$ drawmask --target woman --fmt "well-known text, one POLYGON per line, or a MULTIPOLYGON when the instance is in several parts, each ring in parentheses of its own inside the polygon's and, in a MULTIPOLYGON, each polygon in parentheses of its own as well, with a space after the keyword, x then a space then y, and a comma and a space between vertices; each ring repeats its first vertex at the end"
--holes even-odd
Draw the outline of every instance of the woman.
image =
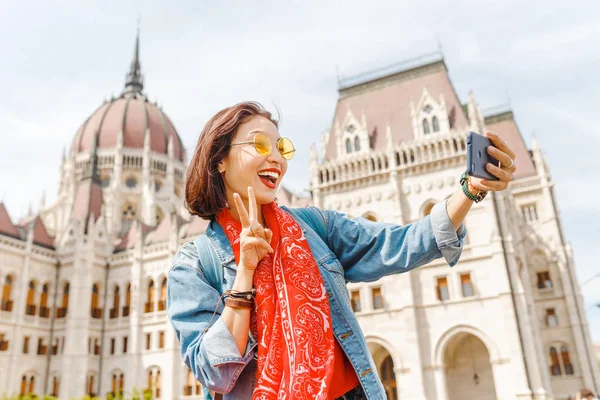
MULTIPOLYGON (((452 267, 458 260, 466 231, 461 224, 473 203, 460 188, 447 201, 434 206, 429 216, 405 227, 359 219, 352 220, 337 212, 315 209, 284 210, 276 204, 276 193, 295 150, 289 139, 280 137, 276 120, 257 103, 248 102, 224 109, 211 118, 200 135, 187 175, 186 205, 191 214, 210 220, 206 233, 193 242, 184 244, 175 257, 168 281, 168 314, 178 336, 184 361, 204 387, 218 393, 225 393, 224 399, 386 399, 385 393, 361 330, 351 308, 345 283, 349 281, 374 281, 386 275, 408 271, 443 256, 452 267)), ((495 134, 487 133, 497 148, 490 148, 489 152, 501 162, 502 168, 489 164, 488 169, 500 181, 486 181, 473 178, 464 185, 473 198, 481 199, 484 191, 506 189, 514 171, 513 152, 495 134)))

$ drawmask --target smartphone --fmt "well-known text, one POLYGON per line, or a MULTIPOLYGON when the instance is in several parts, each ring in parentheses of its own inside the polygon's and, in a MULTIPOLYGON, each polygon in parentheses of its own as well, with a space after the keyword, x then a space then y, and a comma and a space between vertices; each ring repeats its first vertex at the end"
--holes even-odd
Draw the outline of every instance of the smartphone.
POLYGON ((488 180, 500 180, 497 177, 489 173, 486 168, 487 163, 490 163, 499 167, 499 162, 493 156, 489 155, 487 148, 493 145, 492 141, 486 137, 472 131, 467 134, 467 175, 488 180))

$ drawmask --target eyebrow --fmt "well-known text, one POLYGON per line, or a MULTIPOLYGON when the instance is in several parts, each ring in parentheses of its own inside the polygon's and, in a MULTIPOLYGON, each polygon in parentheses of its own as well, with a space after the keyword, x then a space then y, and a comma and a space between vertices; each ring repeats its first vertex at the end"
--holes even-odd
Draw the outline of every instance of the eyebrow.
POLYGON ((260 132, 264 132, 260 129, 254 129, 250 131, 247 134, 247 136, 249 136, 256 133, 260 132))
MULTIPOLYGON (((252 136, 254 134, 259 133, 263 133, 268 136, 268 135, 264 130, 260 129, 257 128, 252 130, 247 133, 247 136, 252 136)), ((277 139, 284 137, 279 134, 279 138, 277 139)))

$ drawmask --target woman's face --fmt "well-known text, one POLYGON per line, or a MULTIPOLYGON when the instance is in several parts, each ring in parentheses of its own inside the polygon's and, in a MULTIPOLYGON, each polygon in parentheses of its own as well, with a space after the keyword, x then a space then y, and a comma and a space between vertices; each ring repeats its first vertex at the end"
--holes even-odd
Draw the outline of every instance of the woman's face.
POLYGON ((260 155, 252 143, 236 145, 231 146, 230 152, 219 164, 219 169, 222 173, 226 189, 226 194, 229 204, 233 205, 233 193, 237 193, 246 201, 248 194, 247 189, 250 185, 254 190, 258 205, 267 204, 273 201, 282 179, 287 170, 287 162, 277 150, 276 143, 280 136, 278 129, 272 122, 261 116, 253 116, 247 121, 240 125, 231 143, 252 142, 256 133, 261 132, 267 135, 272 143, 272 152, 267 156, 260 155))

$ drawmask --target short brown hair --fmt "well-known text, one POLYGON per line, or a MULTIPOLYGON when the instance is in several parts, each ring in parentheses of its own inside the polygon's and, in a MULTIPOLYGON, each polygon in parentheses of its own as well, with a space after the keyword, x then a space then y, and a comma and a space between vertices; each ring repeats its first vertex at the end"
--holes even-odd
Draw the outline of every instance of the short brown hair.
POLYGON ((582 399, 583 400, 588 398, 589 397, 594 397, 594 394, 590 389, 584 388, 580 390, 580 395, 582 399))
POLYGON ((225 185, 222 177, 218 170, 218 165, 229 153, 232 141, 240 125, 244 123, 253 116, 261 116, 271 121, 277 127, 279 122, 257 102, 243 102, 221 110, 209 120, 200 134, 194 153, 187 171, 185 193, 185 204, 190 214, 199 216, 204 219, 213 219, 227 203, 225 185))

